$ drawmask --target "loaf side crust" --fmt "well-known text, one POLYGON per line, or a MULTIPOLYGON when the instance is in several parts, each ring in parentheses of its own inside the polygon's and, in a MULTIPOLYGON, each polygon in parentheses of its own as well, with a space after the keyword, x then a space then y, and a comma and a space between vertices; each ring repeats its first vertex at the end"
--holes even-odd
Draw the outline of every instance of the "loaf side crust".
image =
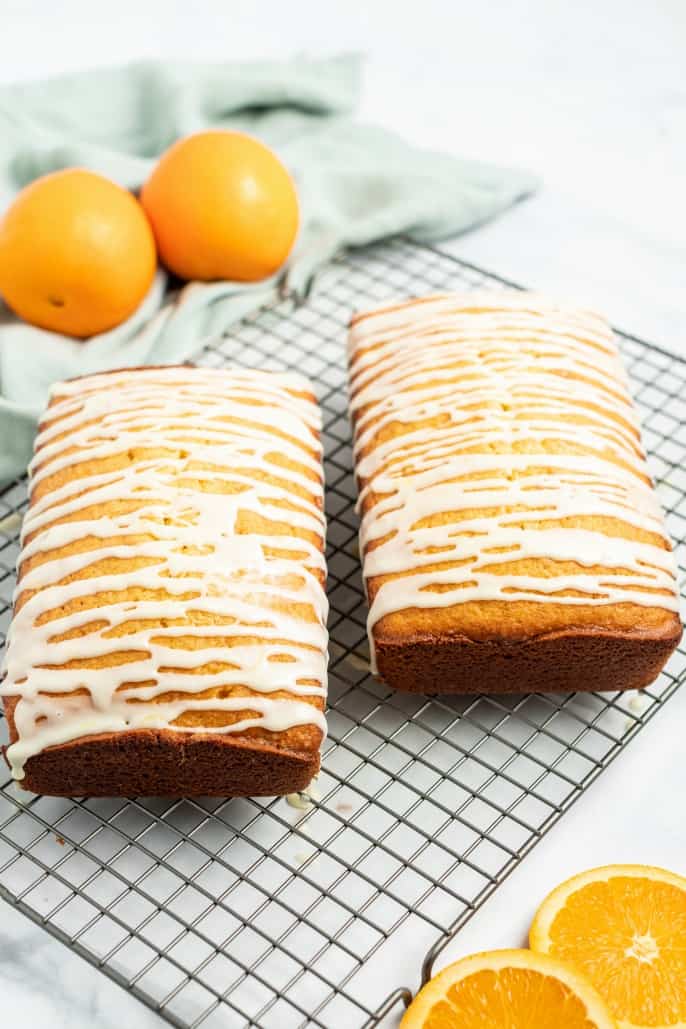
MULTIPOLYGON (((273 796, 304 790, 320 768, 319 745, 322 734, 314 733, 302 741, 299 750, 295 741, 289 746, 271 744, 265 739, 251 738, 243 734, 183 734, 171 731, 139 730, 132 732, 91 736, 49 748, 27 760, 22 788, 38 794, 51 796, 122 797, 145 796, 213 796, 228 797, 273 796)), ((7 697, 4 707, 12 739, 16 737, 13 715, 16 700, 7 697)))
POLYGON ((543 692, 618 691, 644 688, 655 680, 681 638, 681 627, 677 622, 672 635, 655 636, 597 630, 571 630, 509 642, 503 639, 476 641, 457 636, 450 638, 414 636, 400 642, 376 641, 379 677, 399 691, 426 694, 515 694, 543 692))

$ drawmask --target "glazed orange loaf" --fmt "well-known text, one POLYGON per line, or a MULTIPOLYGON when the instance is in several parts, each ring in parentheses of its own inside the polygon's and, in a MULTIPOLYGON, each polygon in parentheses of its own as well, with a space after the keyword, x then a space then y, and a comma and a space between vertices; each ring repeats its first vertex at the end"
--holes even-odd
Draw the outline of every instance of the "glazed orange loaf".
POLYGON ((221 371, 189 367, 135 369, 94 375, 56 385, 40 428, 31 469, 30 502, 24 525, 14 616, 9 635, 3 691, 11 738, 6 755, 15 777, 34 792, 62 795, 272 795, 303 789, 318 769, 320 745, 325 731, 326 652, 320 415, 308 382, 296 376, 246 370, 221 371))
POLYGON ((350 332, 351 398, 361 513, 361 550, 370 610, 368 625, 374 670, 394 688, 421 692, 608 690, 642 687, 654 679, 682 635, 672 554, 645 462, 637 422, 612 332, 596 314, 568 309, 531 294, 504 292, 438 296, 387 305, 355 317, 350 332))

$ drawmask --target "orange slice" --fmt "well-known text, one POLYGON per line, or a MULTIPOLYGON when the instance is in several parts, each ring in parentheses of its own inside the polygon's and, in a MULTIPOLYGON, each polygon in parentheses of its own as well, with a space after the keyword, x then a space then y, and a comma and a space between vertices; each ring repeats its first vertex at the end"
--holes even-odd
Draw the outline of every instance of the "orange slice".
POLYGON ((686 879, 662 869, 638 865, 613 865, 587 871, 563 883, 547 897, 537 912, 530 931, 531 949, 571 963, 590 980, 605 999, 621 1029, 686 1029, 686 879))
POLYGON ((523 950, 500 950, 473 955, 450 965, 423 987, 403 1017, 400 1029, 617 1029, 616 1024, 598 993, 579 972, 550 957, 523 950))

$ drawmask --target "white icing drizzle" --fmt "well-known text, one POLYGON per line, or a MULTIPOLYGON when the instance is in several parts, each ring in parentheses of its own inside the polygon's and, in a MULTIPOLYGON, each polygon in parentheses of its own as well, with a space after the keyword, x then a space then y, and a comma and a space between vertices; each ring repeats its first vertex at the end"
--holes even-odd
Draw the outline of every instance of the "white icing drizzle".
POLYGON ((504 291, 485 294, 441 295, 406 303, 390 303, 355 320, 350 331, 351 404, 355 427, 356 470, 360 484, 361 530, 365 583, 377 576, 393 575, 375 591, 368 618, 370 644, 374 652, 374 626, 386 615, 412 608, 436 608, 474 601, 519 600, 570 605, 635 604, 678 611, 673 557, 665 536, 662 513, 649 479, 636 418, 613 335, 604 321, 594 314, 566 309, 531 294, 504 291), (610 534, 588 524, 540 525, 563 519, 611 518, 660 537, 665 546, 610 534), (581 570, 539 576, 505 573, 496 566, 530 557, 577 564, 581 570), (456 512, 439 525, 435 516, 456 512))
POLYGON ((21 600, 9 630, 1 696, 19 696, 14 715, 18 738, 6 751, 15 778, 23 779, 25 761, 45 748, 94 734, 150 729, 195 733, 236 733, 255 727, 275 733, 310 723, 326 733, 323 706, 326 692, 327 602, 321 583, 324 575, 320 416, 307 382, 297 376, 254 371, 169 367, 96 375, 58 385, 38 436, 29 490, 61 472, 64 480, 33 500, 24 521, 16 598, 21 600), (185 712, 245 712, 245 717, 224 725, 180 725, 177 721, 185 712), (85 662, 106 655, 120 655, 109 667, 64 667, 71 661, 85 662), (87 538, 92 548, 66 555, 62 549, 87 538), (312 535, 309 539, 283 534, 284 524, 312 535), (250 688, 252 695, 231 695, 232 685, 250 688), (56 614, 58 608, 82 599, 88 603, 56 614), (213 687, 223 687, 222 696, 198 696, 213 687), (123 455, 129 458, 124 468, 106 462, 123 455), (244 528, 253 515, 264 531, 244 528), (231 666, 211 671, 212 661, 231 666), (183 646, 190 636, 198 650, 183 646), (116 564, 135 559, 135 568, 116 564), (227 482, 232 492, 217 492, 227 482), (172 691, 183 698, 163 698, 172 691))
POLYGON ((315 776, 309 785, 302 791, 289 794, 286 795, 286 800, 289 805, 298 810, 305 812, 312 810, 314 804, 320 800, 321 796, 315 776))

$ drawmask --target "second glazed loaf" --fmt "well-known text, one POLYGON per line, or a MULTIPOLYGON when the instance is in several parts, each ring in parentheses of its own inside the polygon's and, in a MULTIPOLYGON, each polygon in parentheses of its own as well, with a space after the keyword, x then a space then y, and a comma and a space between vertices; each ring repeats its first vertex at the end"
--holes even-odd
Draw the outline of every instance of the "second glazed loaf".
POLYGON ((645 462, 636 420, 612 332, 601 318, 523 293, 444 295, 389 305, 354 318, 350 336, 350 367, 356 465, 362 514, 361 547, 369 605, 369 633, 375 669, 392 687, 421 692, 516 691, 637 688, 653 681, 681 636, 672 555, 645 462))

